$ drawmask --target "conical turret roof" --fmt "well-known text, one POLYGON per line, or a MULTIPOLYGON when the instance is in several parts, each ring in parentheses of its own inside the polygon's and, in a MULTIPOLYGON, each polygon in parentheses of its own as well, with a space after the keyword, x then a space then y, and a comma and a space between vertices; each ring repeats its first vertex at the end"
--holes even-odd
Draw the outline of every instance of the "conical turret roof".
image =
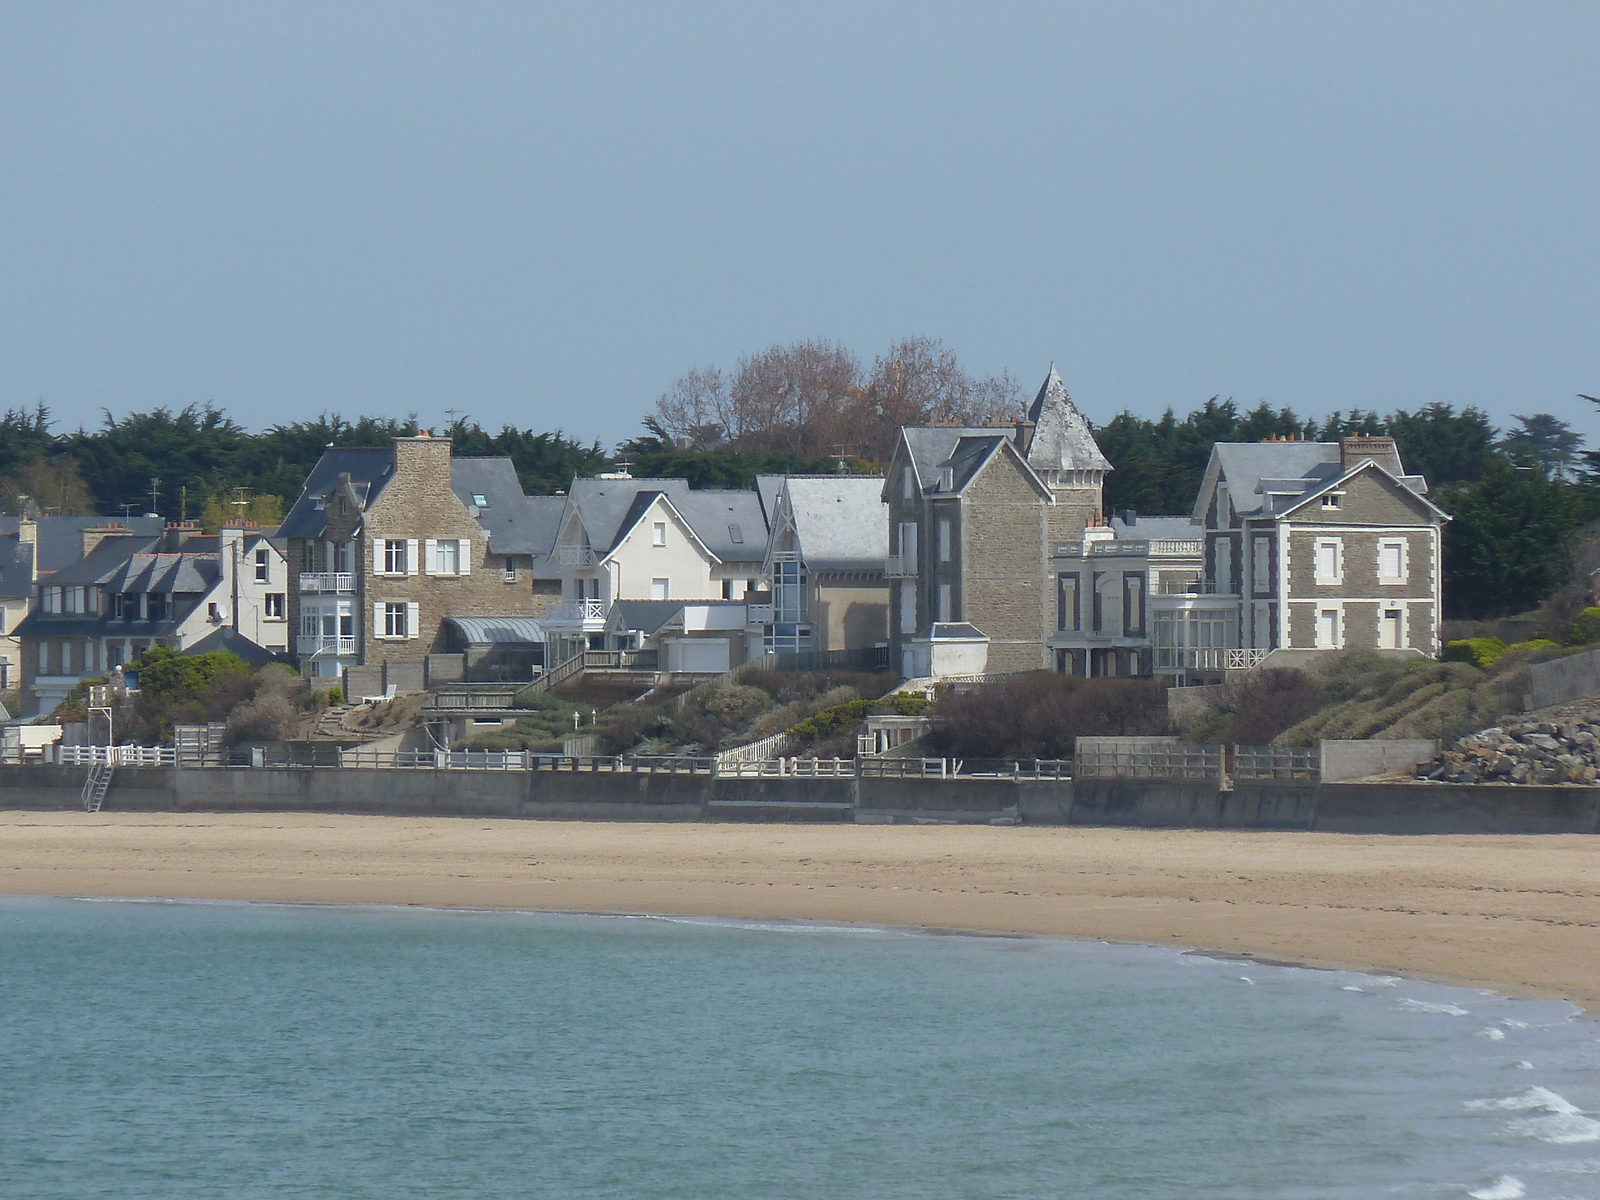
POLYGON ((1108 471, 1113 469, 1097 445, 1086 421, 1073 404, 1052 362, 1047 376, 1028 412, 1028 418, 1035 427, 1027 456, 1029 464, 1039 471, 1091 470, 1108 471))

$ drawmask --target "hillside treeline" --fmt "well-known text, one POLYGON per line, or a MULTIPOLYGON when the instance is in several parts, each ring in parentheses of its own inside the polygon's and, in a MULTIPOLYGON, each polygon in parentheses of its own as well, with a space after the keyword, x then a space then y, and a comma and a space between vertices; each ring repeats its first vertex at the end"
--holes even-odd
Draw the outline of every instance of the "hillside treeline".
MULTIPOLYGON (((1440 403, 1382 414, 1356 410, 1317 418, 1262 404, 1248 410, 1215 396, 1181 417, 1171 408, 1155 419, 1120 413, 1094 432, 1114 469, 1105 486, 1106 508, 1155 515, 1188 512, 1214 442, 1284 437, 1329 441, 1353 434, 1390 434, 1397 439, 1407 469, 1428 477, 1434 500, 1452 516, 1443 541, 1447 616, 1478 619, 1526 611, 1567 588, 1569 606, 1581 606, 1590 572, 1600 567, 1600 538, 1590 528, 1600 517, 1600 453, 1581 454, 1582 437, 1548 413, 1516 417, 1517 427, 1502 433, 1480 409, 1440 403)), ((458 454, 509 456, 528 494, 551 495, 573 479, 624 464, 636 475, 686 477, 694 487, 749 487, 758 473, 882 470, 901 424, 1015 417, 1029 398, 1010 376, 975 377, 937 340, 909 337, 867 363, 846 348, 824 341, 800 341, 745 357, 730 370, 700 365, 683 374, 645 413, 642 433, 611 451, 552 432, 505 426, 495 433, 466 418, 445 429, 458 454)), ((234 512, 270 522, 292 502, 325 446, 376 446, 417 430, 416 418, 326 416, 250 432, 212 405, 110 416, 96 429, 57 431, 43 405, 0 414, 0 507, 14 512, 25 495, 45 510, 65 514, 144 512, 203 519, 210 528, 234 512)))

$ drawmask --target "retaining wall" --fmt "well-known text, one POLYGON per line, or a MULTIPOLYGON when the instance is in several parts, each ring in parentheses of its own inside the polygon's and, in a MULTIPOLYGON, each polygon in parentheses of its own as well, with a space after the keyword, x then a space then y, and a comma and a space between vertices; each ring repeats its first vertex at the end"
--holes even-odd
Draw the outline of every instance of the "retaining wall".
POLYGON ((1529 666, 1530 690, 1524 701, 1524 709, 1534 709, 1561 704, 1588 697, 1600 696, 1600 649, 1570 655, 1529 666))
MULTIPOLYGON (((808 821, 878 823, 963 823, 1287 830, 1390 834, 1497 833, 1600 833, 1600 787, 1382 783, 1303 784, 1245 780, 1226 790, 1215 781, 1086 779, 1064 780, 739 779, 667 774, 273 769, 118 768, 104 803, 105 812, 299 812, 640 821, 808 821)), ((0 767, 0 809, 78 811, 85 772, 80 768, 46 766, 0 767)))

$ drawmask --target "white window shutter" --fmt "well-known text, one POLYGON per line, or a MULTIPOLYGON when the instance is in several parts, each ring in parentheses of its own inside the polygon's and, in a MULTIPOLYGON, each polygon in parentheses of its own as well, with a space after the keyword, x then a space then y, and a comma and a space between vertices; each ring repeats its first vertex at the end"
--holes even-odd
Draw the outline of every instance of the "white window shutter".
POLYGON ((375 536, 372 540, 372 570, 374 574, 383 574, 385 565, 384 560, 384 539, 375 536))
POLYGON ((420 607, 419 602, 408 602, 406 606, 406 614, 407 626, 406 635, 408 639, 415 640, 419 637, 420 607))
POLYGON ((406 543, 406 574, 412 576, 418 574, 418 555, 419 545, 417 539, 408 539, 406 543))
POLYGON ((385 636, 384 613, 384 606, 382 602, 373 602, 373 622, 371 634, 372 639, 378 639, 385 636))
POLYGON ((458 543, 458 573, 463 576, 470 574, 472 569, 473 540, 469 539, 460 539, 458 543))
POLYGON ((431 576, 437 573, 437 539, 429 538, 424 540, 422 565, 424 573, 431 576))

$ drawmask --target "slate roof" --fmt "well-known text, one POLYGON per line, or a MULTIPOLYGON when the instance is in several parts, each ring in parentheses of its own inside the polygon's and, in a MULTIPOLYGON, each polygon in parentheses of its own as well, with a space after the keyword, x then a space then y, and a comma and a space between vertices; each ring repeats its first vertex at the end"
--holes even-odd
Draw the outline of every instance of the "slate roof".
POLYGON ((706 602, 681 600, 622 600, 613 601, 606 626, 613 631, 639 631, 650 637, 688 604, 706 602))
POLYGON ((780 503, 792 520, 800 556, 810 570, 882 571, 889 551, 888 506, 882 499, 884 479, 870 476, 793 476, 784 481, 785 500, 780 503))
POLYGON ((1205 530, 1189 516, 1147 516, 1137 515, 1131 525, 1121 516, 1113 517, 1109 523, 1117 540, 1192 540, 1201 538, 1205 530))
POLYGON ((1052 363, 1046 378, 1028 411, 1028 419, 1036 425, 1026 458, 1036 470, 1090 470, 1109 471, 1114 469, 1099 448, 1086 421, 1075 407, 1052 363))
MULTIPOLYGON (((1341 467, 1341 448, 1338 443, 1280 442, 1217 443, 1196 503, 1195 514, 1199 518, 1218 479, 1227 483, 1232 505, 1241 516, 1269 516, 1282 513, 1349 474, 1341 467)), ((1425 497, 1429 488, 1422 475, 1395 475, 1380 467, 1415 494, 1425 497)))
POLYGON ((232 653, 249 664, 263 664, 276 662, 292 665, 293 661, 289 654, 273 651, 254 642, 229 626, 222 626, 181 651, 181 655, 192 655, 220 651, 232 653))
POLYGON ((638 522, 658 495, 664 495, 710 551, 724 562, 761 560, 765 552, 767 523, 760 498, 755 491, 723 490, 691 490, 685 479, 575 479, 569 490, 568 503, 576 510, 596 552, 607 555, 638 522))
POLYGON ((903 427, 901 433, 911 464, 924 491, 937 489, 942 468, 955 452, 963 438, 993 439, 1004 436, 991 427, 927 426, 923 427, 903 427))
POLYGON ((34 544, 20 541, 15 535, 8 537, 0 537, 0 597, 29 597, 33 594, 32 567, 34 544))
MULTIPOLYGON (((496 554, 547 555, 555 540, 555 529, 551 527, 541 543, 548 521, 542 520, 549 506, 531 508, 523 492, 511 458, 487 457, 453 457, 451 465, 451 489, 489 536, 489 551, 496 554), (475 500, 480 495, 488 502, 480 507, 475 500)), ((555 500, 555 521, 559 520, 560 498, 539 498, 555 500)))
POLYGON ((130 556, 104 581, 108 592, 149 592, 199 595, 210 591, 221 578, 221 565, 214 555, 179 553, 141 553, 130 556))
POLYGON ((444 622, 455 627, 468 645, 521 645, 542 643, 546 641, 544 629, 535 618, 528 617, 446 617, 444 622))
MULTIPOLYGON (((124 526, 130 533, 145 536, 157 536, 165 530, 165 518, 89 516, 85 517, 44 516, 37 521, 38 560, 40 572, 54 572, 77 561, 81 556, 81 530, 114 525, 124 526)), ((0 534, 17 534, 20 517, 0 515, 0 534)))
POLYGON ((104 539, 87 555, 62 568, 47 578, 41 577, 40 582, 52 585, 99 585, 109 580, 136 554, 152 550, 159 540, 152 537, 113 537, 104 539))
POLYGON ((326 511, 316 503, 336 487, 340 474, 349 473, 366 510, 393 474, 395 455, 392 447, 327 448, 307 477, 300 496, 287 514, 278 531, 279 538, 317 538, 323 536, 327 525, 326 511))

